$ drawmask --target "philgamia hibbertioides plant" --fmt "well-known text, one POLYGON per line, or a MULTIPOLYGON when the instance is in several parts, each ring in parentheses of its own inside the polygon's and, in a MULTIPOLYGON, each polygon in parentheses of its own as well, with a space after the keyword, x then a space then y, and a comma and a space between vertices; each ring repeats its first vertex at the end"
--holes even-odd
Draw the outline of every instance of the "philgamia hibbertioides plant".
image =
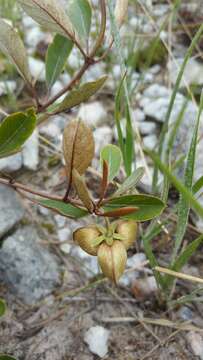
MULTIPOLYGON (((90 255, 97 256, 100 267, 105 276, 116 283, 124 271, 127 257, 127 250, 135 241, 138 222, 149 220, 159 215, 164 210, 164 203, 159 199, 150 195, 139 194, 135 189, 136 183, 143 174, 143 169, 139 168, 127 176, 126 180, 121 185, 114 181, 120 170, 122 163, 122 151, 115 145, 110 144, 101 150, 101 179, 99 196, 93 198, 93 189, 88 189, 85 180, 85 172, 90 165, 94 156, 94 141, 91 129, 79 119, 74 119, 65 126, 63 137, 63 152, 65 163, 67 185, 63 196, 35 190, 4 175, 0 179, 0 183, 12 187, 22 195, 32 201, 56 212, 63 216, 76 219, 92 215, 93 223, 85 227, 77 229, 73 235, 74 241, 90 255), (111 182, 114 182, 114 192, 109 196, 108 189, 111 182)), ((93 81, 80 85, 80 81, 87 70, 106 56, 112 47, 114 40, 111 34, 105 50, 104 43, 106 32, 107 5, 105 0, 100 0, 100 26, 93 44, 90 34, 93 9, 89 0, 69 0, 67 9, 63 8, 57 0, 16 0, 22 9, 44 28, 55 34, 46 54, 46 74, 47 94, 41 98, 38 94, 37 88, 30 72, 25 48, 17 31, 4 19, 0 19, 0 49, 10 60, 15 66, 24 81, 32 100, 32 106, 26 110, 11 114, 4 118, 0 126, 0 158, 7 157, 20 151, 24 143, 31 135, 37 126, 54 115, 67 112, 81 103, 86 101, 102 87, 107 79, 106 75, 93 81), (56 94, 50 97, 51 90, 64 68, 74 46, 83 60, 82 66, 73 76, 70 82, 56 94)), ((126 15, 128 2, 119 0, 116 4, 115 16, 118 26, 122 25, 126 15)))

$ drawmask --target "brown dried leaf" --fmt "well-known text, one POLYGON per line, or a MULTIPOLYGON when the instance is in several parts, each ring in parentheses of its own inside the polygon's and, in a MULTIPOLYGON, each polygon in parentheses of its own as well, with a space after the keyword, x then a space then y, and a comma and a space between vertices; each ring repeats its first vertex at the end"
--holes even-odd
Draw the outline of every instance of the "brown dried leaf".
POLYGON ((63 142, 63 148, 64 156, 66 164, 66 169, 68 180, 68 184, 70 185, 72 181, 72 173, 73 167, 81 175, 83 174, 90 164, 94 156, 94 148, 95 148, 93 136, 91 129, 82 122, 77 120, 72 120, 67 126, 64 131, 63 142))
POLYGON ((90 213, 92 213, 94 209, 93 203, 86 185, 83 178, 80 175, 76 169, 73 169, 72 174, 73 180, 73 184, 78 195, 80 199, 88 210, 89 210, 90 213))
POLYGON ((119 217, 128 215, 138 211, 140 209, 137 207, 124 207, 126 208, 121 208, 106 212, 103 214, 102 215, 102 216, 109 217, 119 217))

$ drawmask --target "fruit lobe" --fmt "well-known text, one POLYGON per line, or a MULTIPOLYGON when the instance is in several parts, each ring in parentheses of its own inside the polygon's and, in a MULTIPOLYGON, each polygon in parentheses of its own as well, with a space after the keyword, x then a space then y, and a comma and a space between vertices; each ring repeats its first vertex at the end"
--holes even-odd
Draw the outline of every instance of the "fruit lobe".
POLYGON ((138 227, 136 222, 132 220, 122 220, 124 221, 119 221, 119 222, 116 228, 116 232, 120 235, 124 237, 124 238, 122 241, 126 249, 129 249, 133 244, 136 238, 138 227))
POLYGON ((102 271, 104 275, 115 283, 117 283, 119 279, 123 273, 125 269, 127 258, 127 253, 125 247, 122 242, 123 241, 115 240, 111 246, 108 245, 104 242, 99 246, 98 253, 97 252, 98 257, 98 261, 102 271))
POLYGON ((96 238, 100 236, 101 234, 97 226, 93 225, 90 225, 86 227, 82 227, 76 230, 73 234, 73 238, 76 243, 86 252, 91 255, 95 256, 97 255, 98 247, 99 246, 94 246, 93 242, 96 238))

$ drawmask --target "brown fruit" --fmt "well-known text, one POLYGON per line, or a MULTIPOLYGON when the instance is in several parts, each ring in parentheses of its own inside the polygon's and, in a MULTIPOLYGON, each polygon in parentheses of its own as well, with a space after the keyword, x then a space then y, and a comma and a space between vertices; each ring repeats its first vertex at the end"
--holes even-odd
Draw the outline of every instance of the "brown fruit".
POLYGON ((138 227, 136 222, 132 220, 124 220, 119 222, 116 228, 116 232, 120 235, 124 237, 124 238, 122 241, 126 249, 129 249, 133 244, 136 239, 136 238, 138 227))
POLYGON ((123 273, 125 269, 127 258, 127 253, 125 247, 122 242, 118 240, 114 240, 112 246, 107 245, 104 241, 99 247, 97 255, 98 255, 98 261, 102 271, 104 275, 115 283, 117 283, 119 279, 123 273))
POLYGON ((86 252, 91 255, 95 256, 97 255, 98 247, 99 246, 94 246, 93 241, 101 235, 100 231, 98 229, 95 225, 88 225, 90 226, 80 228, 76 230, 73 234, 73 238, 76 243, 86 252))

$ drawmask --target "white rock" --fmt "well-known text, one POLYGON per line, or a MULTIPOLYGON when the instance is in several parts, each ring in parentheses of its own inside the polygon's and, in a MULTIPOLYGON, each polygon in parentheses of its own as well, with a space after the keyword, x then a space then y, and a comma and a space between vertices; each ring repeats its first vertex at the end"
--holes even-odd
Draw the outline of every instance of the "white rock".
POLYGON ((112 141, 112 130, 107 126, 97 128, 94 132, 95 148, 95 154, 98 158, 100 155, 101 149, 105 146, 111 143, 112 141))
POLYGON ((66 254, 70 254, 72 246, 69 244, 62 244, 60 247, 61 251, 66 254))
POLYGON ((156 124, 153 122, 143 121, 145 122, 140 122, 139 125, 139 130, 141 134, 141 135, 145 135, 152 134, 156 132, 156 124))
POLYGON ((29 169, 34 171, 37 169, 39 162, 39 144, 38 129, 36 129, 31 136, 26 142, 23 147, 22 155, 23 161, 24 166, 29 169))
MULTIPOLYGON (((51 89, 51 97, 52 97, 59 93, 64 87, 63 83, 59 80, 55 82, 51 89)), ((59 103, 65 98, 67 94, 65 94, 61 96, 56 102, 59 103)))
POLYGON ((203 360, 203 341, 202 336, 197 332, 191 331, 186 335, 187 339, 188 343, 189 343, 192 350, 195 356, 197 356, 202 360, 203 360))
POLYGON ((58 227, 59 229, 60 227, 60 229, 65 227, 66 223, 66 218, 58 214, 57 213, 54 217, 56 223, 58 227))
POLYGON ((53 122, 46 123, 46 125, 41 126, 39 132, 40 130, 40 134, 56 140, 61 134, 61 131, 59 127, 52 121, 53 122))
POLYGON ((140 109, 138 108, 133 111, 132 112, 132 116, 133 122, 137 122, 138 120, 138 122, 146 120, 145 119, 145 115, 143 111, 140 109))
POLYGON ((0 96, 5 95, 11 93, 13 93, 16 89, 16 82, 14 81, 9 80, 7 81, 0 81, 0 96))
POLYGON ((107 115, 107 113, 103 104, 98 101, 97 101, 87 104, 82 104, 80 108, 78 113, 78 117, 82 120, 89 126, 93 128, 95 128, 102 124, 108 120, 107 115))
POLYGON ((130 268, 138 267, 139 268, 143 263, 144 262, 146 261, 146 255, 143 253, 137 253, 131 257, 127 259, 127 267, 130 268))
POLYGON ((59 241, 63 242, 69 240, 72 236, 72 234, 71 229, 67 228, 62 228, 64 229, 59 229, 58 232, 58 237, 59 241))
MULTIPOLYGON (((200 62, 192 58, 190 58, 185 68, 182 79, 181 80, 180 87, 186 87, 186 83, 189 85, 202 85, 203 83, 203 64, 200 62)), ((170 80, 171 78, 173 84, 175 84, 180 68, 184 60, 183 58, 179 58, 173 60, 169 62, 168 66, 170 73, 170 80)))
POLYGON ((146 136, 143 139, 143 144, 145 148, 147 148, 151 150, 153 150, 157 144, 157 136, 154 134, 146 136))
POLYGON ((28 61, 30 69, 31 74, 35 80, 37 80, 43 82, 45 81, 45 63, 38 59, 32 58, 34 57, 30 57, 32 56, 28 57, 28 61))
POLYGON ((108 352, 108 340, 110 333, 110 331, 101 326, 96 326, 92 327, 85 333, 84 340, 88 345, 91 352, 97 355, 101 358, 103 358, 108 352))
POLYGON ((105 71, 105 68, 104 63, 97 63, 89 68, 85 74, 84 77, 85 82, 94 81, 94 80, 99 78, 104 75, 105 71))
POLYGON ((22 154, 20 153, 16 153, 18 154, 12 155, 12 156, 0 159, 0 170, 11 173, 10 172, 18 171, 22 166, 22 154))
POLYGON ((43 41, 45 37, 45 33, 37 26, 35 24, 35 26, 30 28, 25 31, 25 42, 30 49, 34 50, 40 41, 43 41))

